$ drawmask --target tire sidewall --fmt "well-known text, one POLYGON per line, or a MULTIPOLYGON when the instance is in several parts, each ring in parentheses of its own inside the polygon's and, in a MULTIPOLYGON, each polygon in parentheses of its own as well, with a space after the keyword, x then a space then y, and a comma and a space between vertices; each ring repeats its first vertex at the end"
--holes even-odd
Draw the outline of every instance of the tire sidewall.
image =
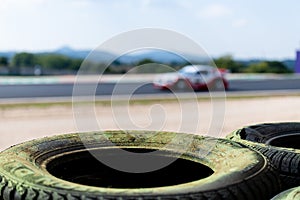
MULTIPOLYGON (((155 138, 162 137, 160 140, 142 137, 140 133, 131 132, 131 136, 122 132, 97 132, 85 134, 74 134, 42 139, 21 144, 13 147, 1 153, 0 158, 2 162, 0 165, 0 172, 3 184, 18 185, 20 192, 26 188, 32 188, 43 191, 46 193, 69 194, 80 197, 83 193, 87 196, 94 197, 100 194, 107 197, 124 196, 130 198, 134 196, 160 196, 194 194, 228 187, 258 175, 264 170, 267 164, 266 160, 260 153, 253 151, 238 144, 230 141, 186 134, 181 134, 182 138, 191 137, 193 140, 192 146, 183 155, 184 158, 194 160, 208 166, 214 170, 214 174, 206 178, 185 184, 156 188, 136 189, 122 190, 124 189, 101 188, 82 185, 62 180, 53 176, 47 172, 44 161, 64 152, 78 150, 87 147, 82 143, 86 143, 90 147, 101 145, 107 149, 106 143, 101 143, 101 139, 108 138, 114 142, 118 147, 125 147, 137 145, 148 145, 149 148, 162 148, 175 133, 161 132, 156 133, 155 138), (215 145, 210 152, 205 158, 199 158, 199 153, 210 143, 215 145), (133 140, 133 136, 142 140, 133 140), (248 159, 239 159, 243 156, 248 159)), ((177 141, 177 145, 184 145, 184 139, 177 141)))

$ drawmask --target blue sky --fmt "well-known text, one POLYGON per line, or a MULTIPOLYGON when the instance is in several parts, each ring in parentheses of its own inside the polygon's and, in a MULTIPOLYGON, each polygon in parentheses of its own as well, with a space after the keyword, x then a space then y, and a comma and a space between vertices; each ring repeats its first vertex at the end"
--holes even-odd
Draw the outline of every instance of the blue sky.
POLYGON ((0 0, 0 51, 14 50, 21 51, 25 50, 29 51, 52 50, 67 45, 77 49, 93 49, 113 36, 123 32, 135 29, 149 27, 169 29, 184 34, 198 43, 212 56, 218 56, 231 53, 235 58, 261 58, 274 59, 295 58, 295 49, 300 48, 300 1, 296 0, 267 0, 263 1, 259 0, 225 0, 221 1, 211 0, 0 0))

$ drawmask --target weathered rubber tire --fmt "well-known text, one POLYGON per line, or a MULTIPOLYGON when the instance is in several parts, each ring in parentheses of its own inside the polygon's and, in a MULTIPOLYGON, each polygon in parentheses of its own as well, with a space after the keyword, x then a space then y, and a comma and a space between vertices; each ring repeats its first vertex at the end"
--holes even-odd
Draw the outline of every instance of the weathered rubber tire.
MULTIPOLYGON (((121 200, 126 199, 222 199, 269 199, 280 191, 280 185, 277 172, 262 154, 247 147, 229 140, 206 137, 187 134, 167 132, 150 132, 132 131, 128 132, 118 131, 108 131, 104 132, 99 132, 76 134, 70 134, 34 140, 14 146, 0 153, 0 177, 1 181, 0 185, 1 199, 5 200, 16 199, 39 199, 43 200, 50 199, 115 199, 121 200), (182 159, 188 160, 207 166, 213 170, 213 174, 205 178, 187 183, 167 186, 163 187, 145 188, 124 189, 97 187, 90 186, 67 181, 56 177, 50 173, 47 167, 52 160, 61 157, 63 161, 64 155, 72 155, 71 158, 77 159, 75 152, 87 152, 86 145, 91 149, 88 150, 109 148, 106 138, 113 142, 120 148, 129 148, 162 149, 172 140, 173 144, 164 150, 173 156, 180 153, 182 159), (192 138, 192 142, 184 152, 173 152, 173 147, 185 147, 192 138), (201 152, 206 152, 207 148, 211 151, 204 157, 201 156, 201 152)), ((188 172, 192 175, 197 174, 197 170, 188 172)))
POLYGON ((300 136, 300 123, 268 123, 264 124, 261 124, 250 126, 245 127, 235 131, 226 137, 232 140, 246 145, 254 149, 259 151, 269 158, 272 163, 279 169, 282 182, 285 189, 293 187, 300 185, 300 149, 290 148, 286 143, 286 142, 290 141, 291 145, 296 146, 300 136), (281 146, 287 145, 285 148, 281 146), (296 141, 292 141, 296 139, 296 141))
POLYGON ((297 188, 292 188, 282 192, 271 199, 272 200, 299 200, 300 198, 300 187, 295 187, 297 188))

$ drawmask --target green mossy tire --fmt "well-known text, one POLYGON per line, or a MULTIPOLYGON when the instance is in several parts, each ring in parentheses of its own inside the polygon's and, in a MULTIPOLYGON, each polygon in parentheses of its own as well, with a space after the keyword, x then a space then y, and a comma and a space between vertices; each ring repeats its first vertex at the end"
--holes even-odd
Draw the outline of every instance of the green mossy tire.
MULTIPOLYGON (((278 168, 283 186, 284 189, 295 187, 300 185, 300 150, 296 147, 298 144, 300 136, 300 123, 290 122, 292 123, 269 123, 247 126, 235 131, 227 136, 226 138, 242 144, 246 145, 251 148, 259 151, 264 155, 278 168), (291 145, 296 148, 288 147, 291 145)), ((300 148, 300 142, 299 145, 300 148)))
POLYGON ((297 188, 292 188, 282 192, 271 199, 272 200, 299 200, 300 198, 300 187, 295 187, 297 188))
MULTIPOLYGON (((15 199, 36 199, 40 200, 71 199, 116 199, 120 200, 127 199, 235 199, 269 199, 280 191, 280 185, 277 172, 262 154, 243 146, 229 140, 206 137, 180 133, 164 132, 136 131, 106 131, 104 132, 97 132, 74 134, 69 134, 39 139, 23 143, 12 147, 0 153, 0 199, 6 200, 15 199), (170 152, 170 156, 179 155, 183 159, 199 163, 208 167, 213 170, 213 174, 205 178, 182 184, 172 185, 160 187, 146 188, 117 188, 97 187, 80 184, 64 180, 51 174, 48 170, 47 166, 50 161, 58 157, 62 157, 66 154, 70 155, 74 152, 107 148, 112 147, 107 142, 106 137, 119 148, 133 148, 158 149, 170 152), (172 145, 184 149, 184 152, 178 152, 178 148, 172 148, 172 145), (209 153, 203 157, 200 153, 209 150, 209 153), (187 141, 192 141, 186 149, 187 141), (165 148, 169 144, 172 139, 174 143, 165 148)), ((188 172, 193 175, 197 171, 192 171, 188 172)))

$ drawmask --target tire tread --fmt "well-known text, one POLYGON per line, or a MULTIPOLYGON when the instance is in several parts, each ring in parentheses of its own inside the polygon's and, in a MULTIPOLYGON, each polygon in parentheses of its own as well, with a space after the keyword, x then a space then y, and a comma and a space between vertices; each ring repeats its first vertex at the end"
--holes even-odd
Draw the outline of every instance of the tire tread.
POLYGON ((277 147, 264 144, 265 142, 273 137, 279 136, 285 134, 294 133, 300 131, 300 123, 292 123, 288 123, 262 124, 250 126, 242 128, 227 136, 227 138, 234 141, 247 146, 251 148, 260 152, 270 160, 279 171, 282 183, 283 183, 284 189, 295 187, 300 185, 300 155, 299 150, 296 150, 288 148, 277 147))

